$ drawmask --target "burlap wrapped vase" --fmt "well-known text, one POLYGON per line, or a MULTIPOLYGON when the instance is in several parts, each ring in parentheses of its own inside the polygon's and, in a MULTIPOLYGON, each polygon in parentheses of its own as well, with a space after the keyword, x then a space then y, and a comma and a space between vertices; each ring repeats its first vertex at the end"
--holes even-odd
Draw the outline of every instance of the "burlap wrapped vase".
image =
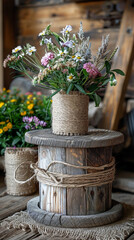
POLYGON ((14 148, 8 147, 10 148, 6 148, 5 155, 5 161, 6 179, 7 193, 11 195, 19 195, 17 196, 25 195, 29 195, 33 193, 37 190, 37 183, 35 177, 31 177, 33 176, 33 172, 30 167, 30 164, 33 163, 37 162, 38 156, 38 151, 36 147, 18 148, 14 148))
POLYGON ((53 96, 52 101, 52 131, 54 134, 63 135, 84 135, 88 133, 88 111, 89 97, 77 91, 72 91, 68 94, 64 93, 66 92, 61 92, 53 96))

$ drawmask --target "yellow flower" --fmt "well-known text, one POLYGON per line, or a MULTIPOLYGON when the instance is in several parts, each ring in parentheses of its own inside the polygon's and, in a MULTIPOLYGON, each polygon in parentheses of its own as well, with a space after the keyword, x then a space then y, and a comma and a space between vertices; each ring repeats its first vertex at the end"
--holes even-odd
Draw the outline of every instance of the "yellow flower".
POLYGON ((30 101, 25 102, 28 104, 30 104, 30 101))
POLYGON ((4 102, 0 102, 0 109, 4 104, 4 102))
POLYGON ((18 100, 14 99, 11 99, 10 102, 16 102, 18 100))
POLYGON ((29 113, 32 114, 35 112, 31 110, 29 113))
POLYGON ((3 126, 3 130, 4 132, 8 131, 8 129, 6 125, 4 128, 3 126))
POLYGON ((4 133, 3 132, 2 128, 1 130, 0 128, 0 134, 4 133))
POLYGON ((28 107, 28 110, 31 110, 34 106, 34 104, 29 104, 31 105, 28 105, 27 109, 28 107))
POLYGON ((7 125, 7 127, 8 129, 12 129, 12 123, 10 121, 7 125))
POLYGON ((32 98, 33 95, 31 94, 27 96, 27 100, 28 99, 32 98))
POLYGON ((10 90, 7 90, 7 93, 10 93, 10 90))
POLYGON ((3 120, 1 123, 0 121, 0 125, 6 124, 5 123, 3 120))
POLYGON ((20 113, 22 115, 20 116, 25 116, 26 115, 26 111, 24 111, 20 113))
POLYGON ((9 122, 9 118, 8 120, 5 121, 8 122, 9 122))
POLYGON ((33 97, 33 100, 36 100, 36 97, 33 97))
POLYGON ((3 88, 3 91, 6 91, 6 88, 3 88))

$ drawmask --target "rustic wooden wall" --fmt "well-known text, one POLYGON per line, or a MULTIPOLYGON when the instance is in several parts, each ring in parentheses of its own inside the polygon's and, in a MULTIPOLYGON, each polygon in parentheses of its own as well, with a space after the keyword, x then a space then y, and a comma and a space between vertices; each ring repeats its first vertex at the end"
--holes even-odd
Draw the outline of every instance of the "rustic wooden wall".
MULTIPOLYGON (((12 0, 2 0, 3 4, 3 58, 6 58, 7 55, 10 54, 12 49, 16 46, 17 42, 17 36, 16 32, 17 28, 16 21, 16 9, 14 3, 16 1, 12 0)), ((4 84, 3 82, 4 87, 8 88, 13 78, 13 71, 7 68, 5 69, 4 70, 4 84)))

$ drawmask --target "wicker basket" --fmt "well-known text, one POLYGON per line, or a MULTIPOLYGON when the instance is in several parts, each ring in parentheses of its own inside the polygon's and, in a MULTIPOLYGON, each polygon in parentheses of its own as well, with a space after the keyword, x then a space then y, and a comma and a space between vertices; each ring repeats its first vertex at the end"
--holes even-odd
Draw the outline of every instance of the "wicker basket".
POLYGON ((52 131, 54 134, 63 135, 84 135, 88 133, 88 108, 89 100, 88 96, 76 91, 72 91, 67 95, 66 93, 62 92, 59 93, 54 96, 53 95, 52 102, 52 131))
POLYGON ((17 182, 15 179, 15 175, 18 181, 25 181, 30 178, 33 174, 33 172, 30 168, 30 163, 34 163, 37 162, 38 156, 38 151, 36 147, 27 148, 6 148, 5 155, 5 161, 6 179, 7 193, 11 195, 19 195, 17 196, 26 195, 30 195, 34 193, 37 189, 37 183, 35 178, 27 182, 22 184, 17 182))

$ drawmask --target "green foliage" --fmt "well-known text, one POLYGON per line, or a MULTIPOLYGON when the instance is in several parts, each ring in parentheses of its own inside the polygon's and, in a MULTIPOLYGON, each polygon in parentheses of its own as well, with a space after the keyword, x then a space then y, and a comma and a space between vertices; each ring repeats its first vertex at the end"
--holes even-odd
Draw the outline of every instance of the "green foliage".
POLYGON ((50 128, 51 126, 51 100, 42 95, 40 92, 26 95, 20 95, 19 91, 16 90, 12 93, 4 88, 2 93, 0 93, 0 155, 3 155, 6 147, 25 147, 32 146, 32 145, 25 142, 25 133, 30 130, 35 129, 46 128, 50 128), (35 124, 34 120, 29 123, 24 122, 22 118, 27 117, 28 119, 37 118, 41 121, 46 123, 43 127, 43 125, 35 124))
POLYGON ((116 73, 121 75, 124 76, 125 76, 124 72, 122 70, 118 69, 113 69, 112 71, 116 72, 116 73))

